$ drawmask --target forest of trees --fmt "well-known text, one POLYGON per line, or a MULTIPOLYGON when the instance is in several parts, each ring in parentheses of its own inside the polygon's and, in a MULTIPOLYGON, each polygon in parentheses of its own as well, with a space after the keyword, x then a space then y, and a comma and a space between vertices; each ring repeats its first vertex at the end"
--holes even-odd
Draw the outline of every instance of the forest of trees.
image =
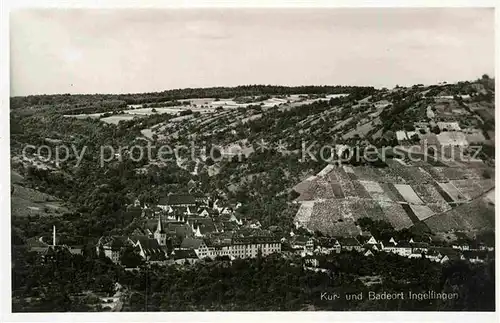
POLYGON ((300 93, 303 94, 334 94, 349 93, 353 92, 362 94, 374 90, 374 87, 330 86, 299 86, 293 87, 269 85, 245 85, 247 86, 227 87, 197 88, 190 88, 170 90, 161 92, 126 94, 72 94, 34 95, 23 97, 12 97, 10 101, 11 110, 30 107, 59 106, 68 109, 78 109, 96 105, 107 105, 113 107, 123 107, 128 104, 165 103, 174 100, 194 98, 228 98, 248 96, 283 95, 300 93))
POLYGON ((13 281, 13 296, 33 297, 36 301, 28 303, 22 300, 13 304, 13 311, 91 311, 100 309, 89 305, 89 299, 76 296, 86 289, 112 296, 116 281, 129 291, 123 310, 128 311, 181 311, 228 310, 241 311, 254 310, 267 311, 276 310, 293 311, 310 309, 321 310, 398 310, 481 311, 494 309, 495 299, 495 287, 494 262, 475 265, 460 261, 438 264, 425 259, 410 259, 390 254, 380 253, 368 258, 353 251, 320 258, 321 267, 326 268, 328 272, 316 272, 306 269, 296 260, 283 258, 279 255, 232 261, 222 260, 164 267, 153 266, 137 271, 126 271, 106 258, 98 257, 90 251, 82 255, 59 254, 54 261, 41 263, 35 254, 22 254, 27 251, 17 250, 15 265, 12 269, 13 281), (458 299, 446 300, 391 300, 371 301, 366 298, 368 291, 395 293, 426 292, 431 290, 437 292, 458 293, 458 299), (321 293, 336 293, 342 296, 349 293, 364 294, 364 299, 359 301, 348 301, 344 298, 334 301, 321 299, 321 293), (378 277, 382 283, 369 286, 364 285, 360 279, 364 277, 378 277))

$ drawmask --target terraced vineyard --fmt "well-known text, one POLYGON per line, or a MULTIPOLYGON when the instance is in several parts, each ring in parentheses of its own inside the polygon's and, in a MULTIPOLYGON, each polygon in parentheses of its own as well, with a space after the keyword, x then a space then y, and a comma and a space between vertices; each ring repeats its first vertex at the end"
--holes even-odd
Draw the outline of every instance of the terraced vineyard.
POLYGON ((418 166, 397 159, 387 161, 387 167, 379 168, 368 166, 328 166, 318 174, 309 178, 295 186, 294 190, 301 195, 295 200, 301 204, 295 220, 296 225, 303 226, 311 230, 318 230, 324 233, 336 236, 348 236, 360 234, 361 230, 356 224, 356 220, 364 217, 386 221, 398 230, 411 227, 418 223, 426 225, 433 233, 456 231, 477 231, 494 226, 494 207, 483 195, 494 190, 494 180, 482 177, 483 168, 450 167, 445 164, 433 163, 440 166, 434 166, 428 163, 418 162, 418 166))

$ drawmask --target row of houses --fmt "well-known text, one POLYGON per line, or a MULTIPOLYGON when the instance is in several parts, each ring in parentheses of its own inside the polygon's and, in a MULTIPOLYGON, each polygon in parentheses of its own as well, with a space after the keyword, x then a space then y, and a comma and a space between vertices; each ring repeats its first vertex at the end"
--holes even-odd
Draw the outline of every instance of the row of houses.
POLYGON ((429 242, 419 242, 412 239, 408 241, 396 241, 394 238, 377 240, 374 236, 366 237, 361 237, 324 238, 316 240, 302 236, 296 236, 290 244, 294 252, 304 257, 310 258, 319 254, 326 254, 339 253, 343 251, 355 251, 363 253, 366 257, 378 252, 383 252, 396 254, 403 257, 412 258, 420 258, 424 257, 433 261, 443 263, 450 260, 466 260, 472 263, 481 263, 492 257, 494 248, 483 245, 476 245, 463 242, 459 242, 446 247, 435 245, 429 242))
POLYGON ((148 203, 143 203, 138 199, 135 200, 133 205, 129 207, 138 208, 142 211, 142 216, 150 216, 162 211, 166 214, 195 215, 206 216, 213 214, 230 214, 235 212, 241 205, 241 203, 231 203, 222 201, 219 199, 213 199, 206 195, 200 194, 175 194, 171 193, 159 199, 155 206, 146 204, 148 203))

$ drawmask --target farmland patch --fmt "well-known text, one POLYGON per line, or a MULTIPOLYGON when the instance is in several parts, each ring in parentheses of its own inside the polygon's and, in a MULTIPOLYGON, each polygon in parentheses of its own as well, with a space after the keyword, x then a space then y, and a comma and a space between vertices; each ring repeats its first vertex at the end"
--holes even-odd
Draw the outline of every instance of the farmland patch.
POLYGON ((439 185, 444 192, 446 192, 447 195, 450 196, 454 203, 455 202, 462 202, 466 200, 464 196, 455 188, 452 183, 438 183, 440 182, 436 183, 439 185))
POLYGON ((447 167, 443 169, 443 176, 449 180, 456 180, 465 179, 466 177, 466 173, 462 168, 452 167, 447 167))
POLYGON ((301 204, 295 218, 295 222, 297 222, 302 225, 306 225, 309 221, 311 217, 313 209, 314 203, 314 202, 310 201, 312 202, 305 202, 301 203, 301 204))
POLYGON ((340 184, 336 183, 330 183, 333 193, 336 199, 337 198, 345 198, 345 196, 343 192, 340 184))
POLYGON ((422 221, 428 218, 433 215, 434 215, 434 213, 428 206, 424 205, 409 205, 409 206, 418 219, 418 220, 422 221))
POLYGON ((381 187, 383 188, 385 193, 390 197, 392 201, 403 202, 405 202, 406 204, 406 200, 404 198, 394 186, 394 184, 390 183, 380 183, 381 187))
POLYGON ((357 196, 355 188, 353 185, 353 183, 346 174, 342 172, 342 170, 337 169, 336 172, 337 178, 343 192, 346 197, 355 197, 357 196))
POLYGON ((483 179, 475 181, 481 188, 483 192, 489 191, 490 190, 495 187, 495 184, 494 179, 483 179))
POLYGON ((423 204, 423 202, 418 196, 415 192, 410 185, 402 184, 393 184, 396 189, 400 194, 408 203, 413 204, 423 204))
POLYGON ((118 124, 121 121, 129 121, 139 116, 124 114, 122 115, 115 115, 108 117, 99 119, 102 121, 106 123, 114 124, 118 124))
POLYGON ((367 181, 360 181, 361 185, 363 186, 373 199, 382 201, 386 201, 390 202, 392 201, 390 197, 385 193, 383 189, 377 182, 367 181))
POLYGON ((419 220, 414 211, 410 206, 409 204, 405 203, 401 204, 402 207, 414 225, 415 224, 419 222, 419 220))
POLYGON ((381 207, 377 202, 377 201, 369 199, 363 199, 358 201, 363 205, 363 207, 367 215, 367 216, 373 220, 382 220, 387 221, 387 219, 381 207))
POLYGON ((365 188, 359 181, 353 181, 352 184, 355 190, 357 196, 361 198, 372 198, 368 191, 365 188))
POLYGON ((442 214, 433 215, 424 221, 433 232, 447 232, 453 230, 471 230, 480 231, 494 227, 495 217, 495 213, 494 206, 488 205, 484 199, 477 199, 467 203, 462 204, 442 214))
POLYGON ((452 183, 458 190, 467 200, 471 200, 477 197, 483 193, 482 187, 473 180, 453 180, 452 183))
POLYGON ((377 201, 382 210, 385 216, 389 222, 396 230, 400 230, 404 228, 412 227, 413 223, 401 205, 397 203, 391 202, 381 201, 377 201))

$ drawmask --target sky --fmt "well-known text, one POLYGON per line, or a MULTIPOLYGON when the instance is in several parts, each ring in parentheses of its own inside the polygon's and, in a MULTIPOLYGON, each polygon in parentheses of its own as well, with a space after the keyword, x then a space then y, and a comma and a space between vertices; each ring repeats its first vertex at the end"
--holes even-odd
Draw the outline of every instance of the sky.
POLYGON ((18 10, 10 14, 10 79, 12 96, 35 94, 80 93, 137 93, 191 87, 234 86, 248 84, 302 85, 365 85, 391 88, 396 85, 431 84, 475 79, 484 74, 494 76, 494 10, 487 8, 430 8, 282 9, 56 9, 18 10))

